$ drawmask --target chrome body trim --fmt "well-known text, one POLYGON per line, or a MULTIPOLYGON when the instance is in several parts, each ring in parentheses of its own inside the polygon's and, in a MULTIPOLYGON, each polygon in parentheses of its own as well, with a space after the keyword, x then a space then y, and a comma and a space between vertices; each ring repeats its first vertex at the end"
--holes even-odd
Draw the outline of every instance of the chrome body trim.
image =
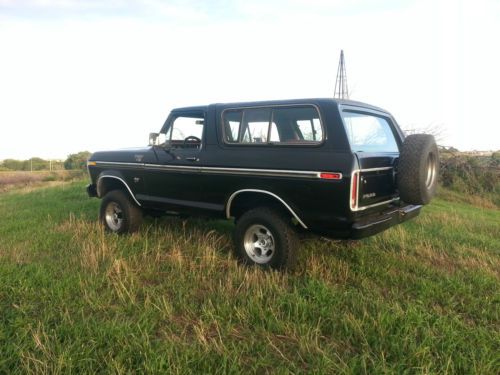
POLYGON ((288 204, 281 198, 277 195, 271 192, 265 190, 253 189, 242 189, 232 193, 227 202, 226 207, 226 218, 228 219, 231 217, 230 212, 232 202, 237 195, 244 192, 252 192, 265 194, 270 195, 280 201, 289 211, 298 222, 304 229, 309 229, 288 204))
POLYGON ((358 206, 359 198, 359 188, 360 184, 359 177, 362 172, 371 172, 381 170, 386 170, 393 169, 393 167, 381 167, 379 168, 357 169, 352 171, 351 176, 349 195, 349 205, 350 209, 354 212, 366 210, 366 209, 386 204, 396 201, 400 199, 399 197, 369 205, 365 206, 358 206), (358 172, 358 179, 356 187, 356 203, 355 207, 352 206, 351 201, 351 195, 354 176, 358 172))
POLYGON ((366 206, 359 207, 355 210, 352 211, 361 211, 370 208, 382 205, 387 204, 400 200, 399 196, 386 201, 380 202, 366 206))
POLYGON ((339 172, 313 171, 287 170, 266 169, 244 168, 216 167, 191 166, 179 165, 168 165, 144 163, 112 162, 107 162, 97 161, 96 164, 100 166, 122 166, 127 167, 131 166, 138 167, 142 167, 146 169, 175 171, 196 172, 201 173, 224 174, 251 175, 278 177, 289 177, 315 179, 321 179, 321 173, 335 173, 340 175, 340 179, 334 179, 337 181, 343 179, 343 174, 339 172))
POLYGON ((145 169, 162 170, 184 171, 201 172, 201 167, 197 166, 172 165, 152 164, 145 164, 143 165, 145 169))
POLYGON ((358 170, 360 172, 370 172, 382 170, 386 170, 393 169, 393 167, 379 167, 377 168, 370 168, 358 170))
POLYGON ((122 166, 144 166, 144 163, 123 162, 102 161, 95 161, 96 165, 106 165, 117 166, 115 165, 122 166))
POLYGON ((121 178, 116 176, 110 175, 103 175, 99 177, 97 181, 97 192, 99 197, 101 197, 99 190, 101 179, 106 178, 113 178, 118 180, 122 182, 125 186, 133 199, 138 206, 142 206, 141 205, 135 197, 127 183, 121 178))
POLYGON ((170 170, 177 171, 191 171, 200 173, 219 174, 255 175, 281 177, 291 177, 304 178, 319 179, 321 172, 307 171, 283 170, 264 169, 242 168, 212 167, 179 166, 177 165, 165 165, 147 164, 144 166, 148 169, 170 170))

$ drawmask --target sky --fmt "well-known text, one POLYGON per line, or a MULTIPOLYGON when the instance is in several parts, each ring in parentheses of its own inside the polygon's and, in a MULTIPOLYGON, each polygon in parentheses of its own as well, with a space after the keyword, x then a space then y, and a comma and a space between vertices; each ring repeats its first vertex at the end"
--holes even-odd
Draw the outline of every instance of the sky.
POLYGON ((70 153, 147 145, 149 132, 159 131, 171 108, 220 102, 333 96, 340 50, 344 49, 350 98, 386 108, 394 115, 401 127, 408 129, 438 128, 442 134, 439 144, 465 150, 500 150, 500 115, 496 115, 500 77, 500 0, 349 0, 212 0, 161 1, 157 0, 0 0, 0 159, 37 157, 63 159, 70 153))

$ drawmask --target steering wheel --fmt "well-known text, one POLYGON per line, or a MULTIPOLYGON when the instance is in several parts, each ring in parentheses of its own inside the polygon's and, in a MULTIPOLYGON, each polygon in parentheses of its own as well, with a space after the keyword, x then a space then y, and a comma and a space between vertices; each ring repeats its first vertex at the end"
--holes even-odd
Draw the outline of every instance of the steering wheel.
POLYGON ((193 144, 197 143, 201 144, 201 139, 195 136, 189 136, 184 139, 184 145, 188 144, 189 143, 193 143, 193 144))

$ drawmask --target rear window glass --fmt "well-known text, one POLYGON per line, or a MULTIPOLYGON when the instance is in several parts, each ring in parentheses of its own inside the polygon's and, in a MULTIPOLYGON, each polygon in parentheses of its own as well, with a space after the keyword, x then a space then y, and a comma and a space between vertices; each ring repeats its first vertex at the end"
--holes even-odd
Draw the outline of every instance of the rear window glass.
POLYGON ((399 152, 398 146, 389 122, 385 118, 373 115, 348 112, 343 112, 342 114, 346 131, 351 147, 352 151, 357 152, 399 152))
POLYGON ((319 114, 316 108, 312 106, 294 106, 292 107, 262 108, 254 108, 227 110, 223 112, 223 129, 224 141, 227 143, 242 144, 311 144, 323 142, 324 136, 319 114))

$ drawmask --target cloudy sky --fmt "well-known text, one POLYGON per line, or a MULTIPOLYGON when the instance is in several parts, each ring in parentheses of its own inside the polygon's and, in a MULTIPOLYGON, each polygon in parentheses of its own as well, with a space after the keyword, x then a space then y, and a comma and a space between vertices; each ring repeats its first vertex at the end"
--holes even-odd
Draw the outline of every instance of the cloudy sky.
POLYGON ((500 116, 497 112, 500 82, 500 0, 391 0, 385 1, 363 0, 212 0, 164 0, 0 0, 0 158, 65 158, 70 152, 145 145, 150 131, 158 131, 172 107, 220 102, 332 96, 340 49, 344 49, 351 98, 383 107, 393 113, 403 128, 425 128, 433 126, 445 129, 441 144, 463 149, 500 149, 500 116))

